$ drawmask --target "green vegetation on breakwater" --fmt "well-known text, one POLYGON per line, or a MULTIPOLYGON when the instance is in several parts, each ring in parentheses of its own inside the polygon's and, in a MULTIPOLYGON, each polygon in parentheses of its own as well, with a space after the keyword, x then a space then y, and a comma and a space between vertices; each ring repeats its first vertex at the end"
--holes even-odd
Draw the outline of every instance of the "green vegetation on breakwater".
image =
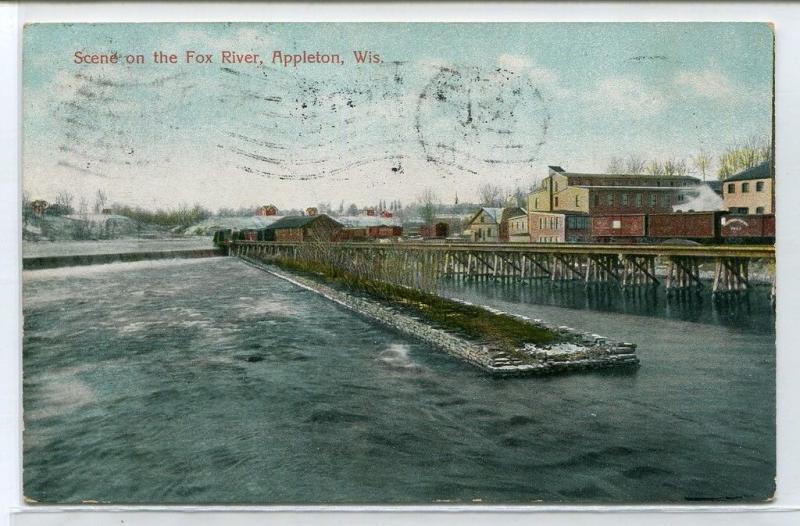
POLYGON ((514 354, 526 343, 540 345, 554 343, 561 339, 558 333, 511 316, 493 313, 481 307, 463 304, 437 295, 409 288, 369 279, 344 271, 326 263, 280 258, 270 258, 268 262, 286 270, 308 274, 331 285, 342 286, 352 291, 364 293, 379 300, 388 302, 414 314, 420 315, 443 329, 459 333, 472 340, 482 342, 494 348, 514 354))

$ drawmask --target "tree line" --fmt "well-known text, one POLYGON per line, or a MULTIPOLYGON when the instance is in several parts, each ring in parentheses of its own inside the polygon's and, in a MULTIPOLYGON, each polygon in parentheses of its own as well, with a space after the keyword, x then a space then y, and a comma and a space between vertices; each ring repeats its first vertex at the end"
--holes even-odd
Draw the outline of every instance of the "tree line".
POLYGON ((768 137, 752 136, 745 139, 737 141, 728 147, 720 154, 716 158, 702 148, 697 154, 686 159, 672 157, 665 159, 652 159, 648 160, 636 155, 630 155, 626 157, 612 157, 606 168, 606 173, 629 174, 645 174, 657 176, 684 176, 693 173, 699 176, 704 180, 715 171, 711 168, 716 164, 716 178, 721 180, 747 169, 772 160, 773 152, 772 143, 768 137))

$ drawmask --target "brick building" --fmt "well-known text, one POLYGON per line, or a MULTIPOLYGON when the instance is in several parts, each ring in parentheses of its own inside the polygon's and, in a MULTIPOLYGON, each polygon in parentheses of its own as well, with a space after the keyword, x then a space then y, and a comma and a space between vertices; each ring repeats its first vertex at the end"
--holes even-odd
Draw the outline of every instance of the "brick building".
POLYGON ((701 183, 699 179, 687 176, 660 176, 642 175, 570 173, 557 166, 549 166, 549 174, 542 182, 539 188, 528 196, 528 212, 571 212, 594 215, 601 214, 650 213, 671 212, 672 206, 681 203, 692 189, 701 183))
POLYGON ((733 213, 742 214, 773 214, 775 197, 774 184, 774 170, 768 161, 724 179, 722 186, 724 207, 733 213))
POLYGON ((271 232, 275 241, 281 242, 322 241, 331 241, 337 238, 338 233, 341 231, 343 225, 324 214, 312 216, 290 216, 282 218, 264 229, 271 232))
POLYGON ((592 216, 664 213, 672 212, 674 206, 686 201, 687 196, 694 194, 701 180, 687 176, 655 176, 647 175, 570 173, 558 166, 550 166, 548 175, 537 189, 528 195, 527 205, 531 242, 585 242, 590 240, 592 216))

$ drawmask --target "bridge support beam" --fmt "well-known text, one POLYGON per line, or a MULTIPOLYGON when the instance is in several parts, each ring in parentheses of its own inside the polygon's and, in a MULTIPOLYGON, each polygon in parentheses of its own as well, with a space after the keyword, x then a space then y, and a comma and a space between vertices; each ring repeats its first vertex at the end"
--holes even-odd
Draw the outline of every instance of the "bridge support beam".
POLYGON ((746 258, 716 258, 712 295, 736 293, 746 293, 749 289, 749 263, 746 258))
POLYGON ((587 255, 586 264, 585 281, 587 286, 591 284, 614 282, 621 283, 621 278, 619 270, 619 257, 615 255, 591 255, 587 255))
POLYGON ((703 286, 699 276, 699 258, 688 257, 673 256, 669 258, 669 266, 665 285, 668 295, 675 291, 684 291, 693 289, 699 293, 703 286))
POLYGON ((656 276, 655 267, 655 256, 647 256, 625 255, 623 258, 623 272, 621 282, 622 287, 645 285, 658 285, 660 282, 656 276))

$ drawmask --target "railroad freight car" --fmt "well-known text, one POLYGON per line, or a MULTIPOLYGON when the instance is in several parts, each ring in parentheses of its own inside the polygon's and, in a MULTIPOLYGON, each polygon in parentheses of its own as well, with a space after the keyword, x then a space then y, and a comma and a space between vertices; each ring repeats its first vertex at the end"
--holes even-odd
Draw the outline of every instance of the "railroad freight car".
POLYGON ((433 238, 447 238, 449 231, 449 225, 444 222, 439 222, 433 225, 421 225, 419 229, 419 233, 422 237, 426 239, 433 238))
POLYGON ((336 233, 334 239, 336 241, 366 241, 369 237, 367 228, 360 228, 345 228, 336 233))
POLYGON ((643 241, 647 234, 647 216, 644 214, 616 214, 612 215, 591 216, 590 236, 596 242, 637 243, 643 241))
POLYGON ((398 237, 402 236, 402 227, 398 226, 384 225, 377 226, 372 226, 368 227, 368 234, 371 239, 385 239, 394 237, 398 237))
POLYGON ((647 236, 657 242, 666 239, 683 239, 701 241, 711 241, 719 239, 720 233, 720 219, 724 214, 720 212, 710 211, 706 212, 683 212, 656 214, 648 215, 647 236))
POLYGON ((757 242, 774 242, 775 234, 775 218, 774 214, 761 215, 748 215, 730 214, 721 217, 720 224, 720 230, 722 239, 726 242, 738 243, 757 242))

